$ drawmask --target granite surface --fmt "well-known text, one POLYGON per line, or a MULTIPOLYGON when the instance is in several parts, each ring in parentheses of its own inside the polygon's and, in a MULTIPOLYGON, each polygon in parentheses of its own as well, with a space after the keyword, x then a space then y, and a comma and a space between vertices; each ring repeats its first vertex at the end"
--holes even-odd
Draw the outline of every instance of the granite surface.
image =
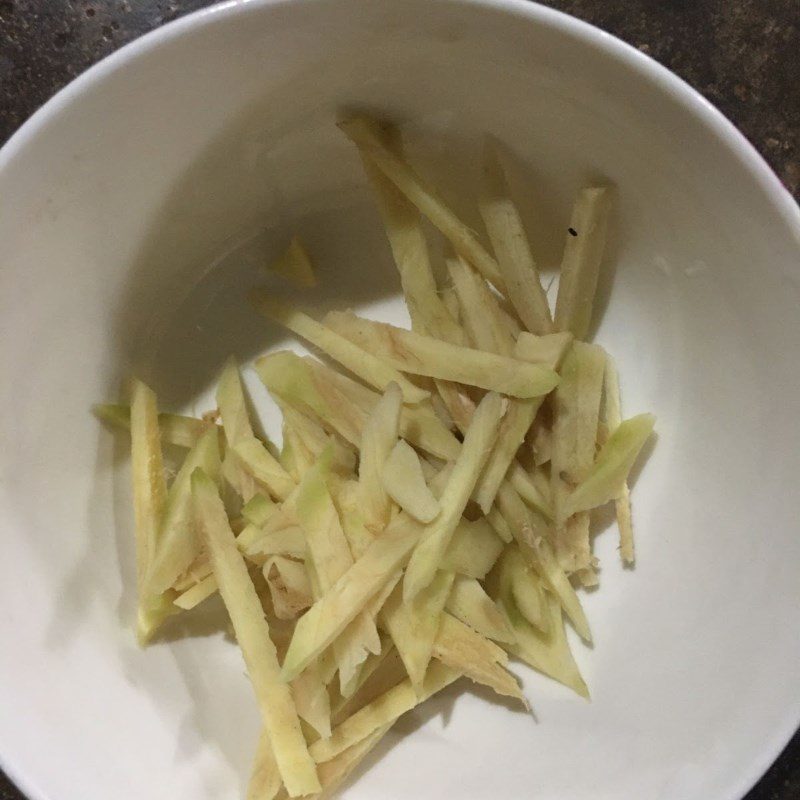
MULTIPOLYGON (((746 134, 795 197, 800 199, 800 0, 544 0, 546 4, 586 20, 617 35, 670 68, 707 97, 746 134)), ((40 104, 90 65, 132 39, 160 25, 211 3, 201 0, 0 0, 0 145, 40 104)), ((800 734, 795 735, 785 752, 745 800, 800 800, 800 734)), ((22 796, 0 772, 0 800, 22 800, 22 796)))

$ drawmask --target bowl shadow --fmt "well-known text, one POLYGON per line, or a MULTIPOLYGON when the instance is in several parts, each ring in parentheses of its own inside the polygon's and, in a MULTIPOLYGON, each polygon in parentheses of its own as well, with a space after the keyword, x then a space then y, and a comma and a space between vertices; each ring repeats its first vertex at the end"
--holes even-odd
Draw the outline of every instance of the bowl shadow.
POLYGON ((487 687, 470 682, 463 678, 447 687, 432 698, 397 719, 389 731, 362 760, 334 792, 336 796, 346 797, 349 790, 366 774, 407 738, 438 717, 442 718, 442 727, 446 728, 450 721, 457 699, 465 693, 470 693, 491 704, 502 707, 514 713, 530 714, 519 703, 509 698, 499 696, 487 687))

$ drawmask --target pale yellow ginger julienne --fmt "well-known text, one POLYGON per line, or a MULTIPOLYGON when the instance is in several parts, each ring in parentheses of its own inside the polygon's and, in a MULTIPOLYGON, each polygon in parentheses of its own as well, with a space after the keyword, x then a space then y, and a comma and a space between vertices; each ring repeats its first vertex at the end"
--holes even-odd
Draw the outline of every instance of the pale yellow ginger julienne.
MULTIPOLYGON (((156 394, 142 381, 132 381, 130 405, 97 406, 98 417, 130 432, 138 596, 137 635, 144 645, 178 614, 189 622, 196 609, 218 594, 228 611, 262 720, 247 798, 328 797, 403 714, 463 676, 528 707, 508 656, 589 698, 566 635, 567 622, 589 643, 592 634, 576 588, 600 580, 589 528, 593 513, 612 501, 618 515, 622 561, 634 562, 629 477, 654 428, 652 414, 622 419, 616 366, 602 348, 585 340, 595 323, 593 298, 602 267, 611 194, 604 186, 581 190, 570 218, 556 303, 551 310, 539 274, 537 243, 528 241, 501 146, 490 140, 485 149, 484 185, 476 202, 488 236, 470 229, 406 159, 398 132, 373 120, 355 117, 340 126, 356 146, 375 194, 412 323, 410 330, 336 310, 319 319, 259 289, 250 294, 255 308, 323 353, 325 362, 284 350, 258 358, 255 370, 283 414, 283 449, 266 440, 253 419, 239 368, 232 358, 222 367, 214 412, 201 419, 158 411, 156 394), (435 276, 424 217, 447 243, 445 285, 435 276), (170 481, 165 463, 177 456, 179 463, 170 481)), ((269 269, 304 290, 318 284, 310 253, 296 236, 269 269)))

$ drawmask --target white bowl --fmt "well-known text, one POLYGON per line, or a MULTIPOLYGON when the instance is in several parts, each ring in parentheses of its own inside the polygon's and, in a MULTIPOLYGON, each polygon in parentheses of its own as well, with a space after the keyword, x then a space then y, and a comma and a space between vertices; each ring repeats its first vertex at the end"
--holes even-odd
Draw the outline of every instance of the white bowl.
POLYGON ((324 287, 310 298, 397 315, 397 281, 353 151, 333 125, 338 110, 370 108, 425 133, 423 157, 450 191, 468 186, 475 145, 486 130, 497 134, 516 150, 538 210, 530 228, 543 262, 556 261, 572 193, 588 177, 611 179, 619 188, 611 288, 597 339, 619 357, 626 413, 654 410, 660 438, 634 490, 639 559, 635 571, 621 570, 611 530, 595 543, 603 564, 601 589, 585 597, 597 644, 577 650, 594 698, 589 705, 544 678, 520 668, 537 720, 469 693, 450 708, 454 693, 401 721, 396 734, 346 794, 354 798, 475 798, 727 800, 741 796, 777 754, 800 720, 799 492, 800 212, 748 142, 703 99, 654 62, 599 30, 540 6, 512 0, 317 0, 273 2, 227 3, 178 21, 130 45, 87 72, 33 116, 0 153, 0 317, 3 333, 0 349, 0 517, 4 554, 0 568, 0 741, 3 767, 34 800, 228 798, 241 797, 258 727, 257 712, 238 652, 218 634, 163 642, 140 652, 131 636, 132 536, 124 448, 89 415, 92 402, 115 398, 120 380, 133 368, 142 370, 169 404, 198 409, 229 351, 246 360, 278 340, 243 304, 244 291, 260 279, 259 262, 299 228, 318 257, 324 287))

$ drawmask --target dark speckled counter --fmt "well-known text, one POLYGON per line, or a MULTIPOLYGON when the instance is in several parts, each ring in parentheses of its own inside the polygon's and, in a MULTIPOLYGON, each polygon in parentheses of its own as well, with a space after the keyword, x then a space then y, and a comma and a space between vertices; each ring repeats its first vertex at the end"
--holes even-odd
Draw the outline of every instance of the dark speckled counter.
MULTIPOLYGON (((800 198, 800 0, 544 0, 546 4, 580 17, 618 36, 669 67, 708 98, 744 132, 796 198, 800 198)), ((90 65, 132 39, 186 13, 211 4, 204 0, 0 0, 0 145, 39 105, 90 65)), ((800 735, 796 735, 786 751, 745 800, 800 800, 800 735)), ((0 772, 0 800, 23 800, 22 796, 0 772)))

